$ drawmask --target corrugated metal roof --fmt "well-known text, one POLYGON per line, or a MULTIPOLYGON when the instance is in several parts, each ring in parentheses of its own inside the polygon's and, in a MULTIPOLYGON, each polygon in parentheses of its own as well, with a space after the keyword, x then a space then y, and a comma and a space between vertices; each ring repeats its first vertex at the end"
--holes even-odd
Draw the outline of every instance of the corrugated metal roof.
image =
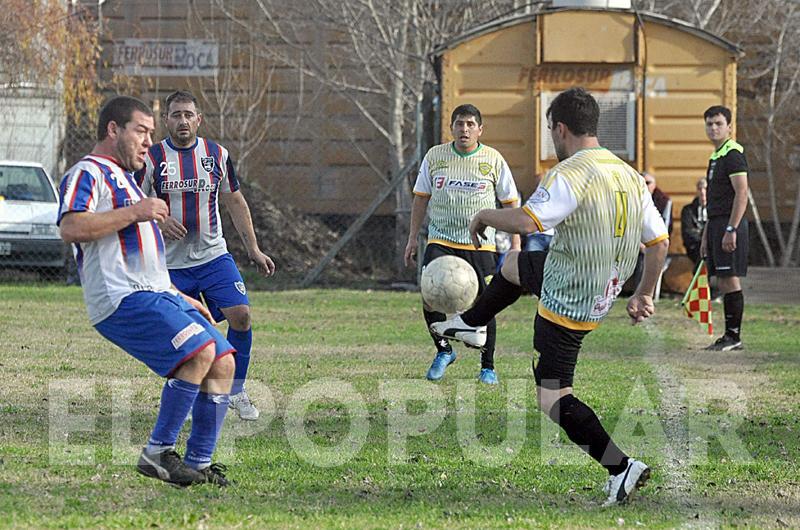
POLYGON ((535 20, 538 16, 551 13, 567 11, 589 11, 618 12, 635 14, 645 22, 650 21, 673 27, 694 35, 725 49, 734 54, 739 56, 743 55, 743 50, 735 44, 712 33, 694 26, 687 22, 655 13, 621 9, 581 8, 549 8, 533 14, 523 14, 489 22, 460 35, 436 47, 430 56, 435 59, 448 50, 471 39, 509 27, 535 20))

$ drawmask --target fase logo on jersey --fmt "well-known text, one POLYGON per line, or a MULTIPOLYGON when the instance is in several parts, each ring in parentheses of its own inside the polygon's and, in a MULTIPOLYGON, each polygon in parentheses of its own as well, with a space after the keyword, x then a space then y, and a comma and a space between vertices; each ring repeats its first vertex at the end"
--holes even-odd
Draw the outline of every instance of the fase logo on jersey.
POLYGON ((485 191, 487 188, 487 182, 452 179, 446 179, 446 183, 443 185, 448 189, 477 193, 485 191))

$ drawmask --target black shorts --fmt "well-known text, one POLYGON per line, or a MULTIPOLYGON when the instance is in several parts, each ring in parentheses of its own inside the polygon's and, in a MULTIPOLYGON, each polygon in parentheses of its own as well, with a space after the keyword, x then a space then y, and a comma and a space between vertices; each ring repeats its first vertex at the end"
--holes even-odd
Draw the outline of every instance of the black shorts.
POLYGON ((720 216, 709 218, 707 226, 707 254, 706 261, 709 275, 714 275, 720 277, 745 277, 747 273, 749 246, 749 227, 746 218, 742 220, 737 230, 736 249, 731 253, 725 252, 722 248, 722 241, 729 218, 720 216))
POLYGON ((447 255, 453 255, 463 259, 469 263, 476 272, 479 280, 478 285, 478 294, 481 294, 490 280, 495 273, 498 258, 496 252, 474 250, 456 249, 435 243, 427 244, 423 259, 423 268, 436 258, 447 255))
POLYGON ((543 279, 543 271, 547 255, 547 251, 524 251, 519 253, 518 258, 518 269, 521 287, 526 294, 534 294, 540 298, 543 279))
POLYGON ((534 374, 537 386, 552 390, 557 390, 573 386, 573 379, 578 356, 584 338, 590 330, 573 330, 554 323, 537 314, 534 323, 534 348, 539 354, 538 363, 534 363, 534 374))

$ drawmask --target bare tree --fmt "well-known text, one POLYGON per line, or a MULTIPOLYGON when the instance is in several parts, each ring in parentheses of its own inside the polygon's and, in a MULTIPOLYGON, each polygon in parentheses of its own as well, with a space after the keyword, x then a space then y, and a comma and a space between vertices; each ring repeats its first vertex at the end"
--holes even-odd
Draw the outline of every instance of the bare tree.
POLYGON ((4 0, 0 14, 0 85, 4 91, 12 91, 19 87, 43 87, 60 91, 67 116, 74 118, 84 109, 96 110, 100 102, 100 96, 96 84, 96 62, 99 55, 98 37, 94 22, 89 14, 79 6, 56 0, 4 0))
MULTIPOLYGON (((739 120, 758 125, 757 131, 741 130, 740 135, 749 141, 749 157, 755 162, 763 163, 767 189, 766 201, 769 207, 769 216, 775 236, 775 248, 762 236, 769 263, 789 267, 798 245, 800 218, 800 186, 791 171, 798 171, 800 165, 786 162, 799 156, 796 152, 796 139, 791 135, 800 116, 800 97, 797 89, 800 82, 800 57, 797 52, 800 47, 800 6, 796 0, 742 0, 735 2, 720 0, 638 0, 637 7, 682 19, 734 42, 745 50, 745 55, 739 63, 738 84, 740 92, 749 96, 740 100, 739 120), (787 231, 781 220, 781 211, 788 201, 793 211, 787 231), (785 193, 792 183, 795 187, 795 195, 791 200, 785 193), (777 261, 772 258, 773 254, 780 256, 777 261)), ((759 233, 764 232, 757 218, 759 233)))
MULTIPOLYGON (((336 2, 317 0, 288 3, 281 0, 255 0, 256 9, 246 18, 238 15, 222 0, 215 0, 220 9, 244 32, 259 36, 264 44, 254 50, 258 55, 276 63, 293 68, 330 97, 351 108, 367 122, 386 146, 384 151, 366 150, 353 141, 353 148, 374 171, 377 178, 386 183, 385 167, 394 176, 406 165, 407 159, 414 151, 414 112, 422 94, 424 82, 433 78, 427 57, 436 45, 469 27, 517 9, 528 9, 517 2, 499 1, 397 0, 393 2, 380 2, 376 0, 343 0, 336 2)), ((411 198, 408 186, 400 186, 395 193, 395 251, 398 274, 402 273, 402 250, 407 235, 411 198)), ((347 124, 342 123, 342 130, 347 130, 347 124)))

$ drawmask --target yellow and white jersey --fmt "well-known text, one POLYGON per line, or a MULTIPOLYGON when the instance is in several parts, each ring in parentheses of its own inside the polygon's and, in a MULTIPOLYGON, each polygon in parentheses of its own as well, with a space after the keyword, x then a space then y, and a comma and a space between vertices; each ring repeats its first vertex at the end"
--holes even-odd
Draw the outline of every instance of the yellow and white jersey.
POLYGON ((668 238, 666 227, 640 174, 605 148, 582 149, 554 167, 543 178, 539 186, 522 208, 534 221, 540 231, 556 228, 545 264, 542 291, 538 311, 542 317, 568 328, 586 330, 595 328, 608 312, 626 280, 633 273, 639 252, 640 242, 650 246, 668 238))
MULTIPOLYGON (((507 163, 497 150, 482 144, 469 154, 461 154, 451 142, 432 147, 423 159, 413 192, 417 196, 430 197, 428 212, 430 220, 428 242, 461 249, 474 250, 468 228, 472 218, 479 210, 495 208, 497 199, 503 204, 515 204, 518 199, 518 191, 507 163)), ((495 251, 495 230, 489 227, 485 234, 487 239, 482 239, 480 250, 495 251)))

